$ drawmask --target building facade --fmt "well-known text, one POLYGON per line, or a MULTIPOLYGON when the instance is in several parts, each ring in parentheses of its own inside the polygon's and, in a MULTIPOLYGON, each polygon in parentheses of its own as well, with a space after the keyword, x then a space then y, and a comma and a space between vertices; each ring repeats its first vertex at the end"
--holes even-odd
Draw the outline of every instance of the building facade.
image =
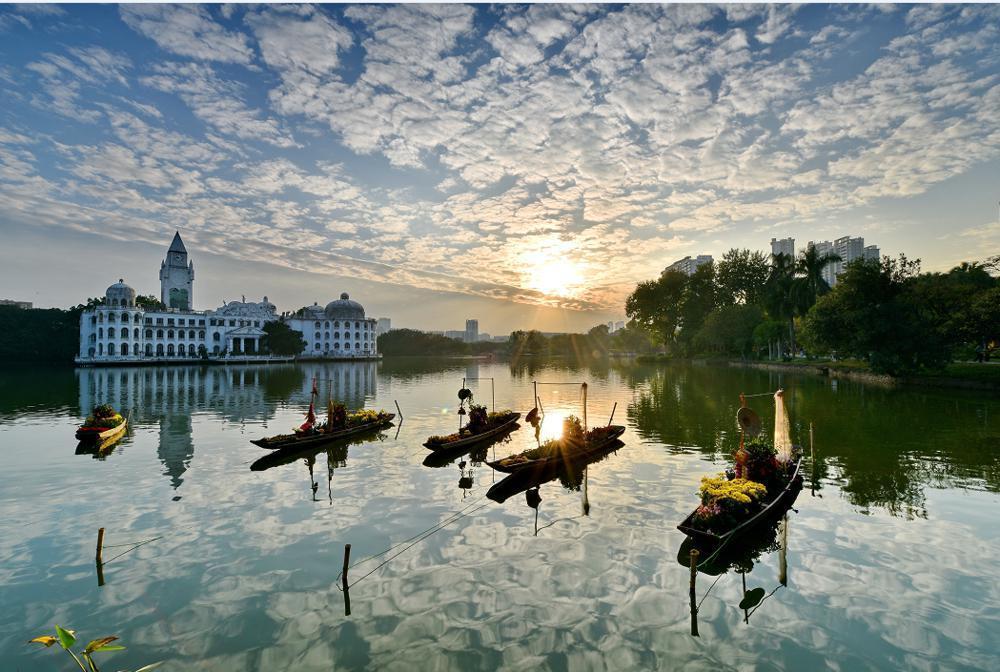
POLYGON ((377 319, 377 336, 388 332, 392 329, 391 324, 391 319, 387 317, 382 317, 377 319))
POLYGON ((828 264, 824 269, 822 275, 824 279, 830 287, 835 286, 839 277, 844 271, 849 263, 858 259, 869 260, 880 260, 880 248, 875 245, 866 245, 863 237, 844 236, 833 241, 810 241, 807 245, 811 248, 815 248, 820 255, 831 253, 839 256, 841 260, 828 264))
POLYGON ((81 364, 121 364, 173 362, 196 359, 231 360, 269 359, 264 343, 266 334, 264 327, 268 322, 283 321, 294 330, 301 332, 307 344, 299 356, 339 359, 376 358, 375 319, 365 319, 363 307, 343 294, 340 299, 318 310, 321 317, 304 308, 293 316, 278 315, 276 308, 265 296, 260 302, 242 300, 227 302, 215 310, 197 311, 192 308, 194 273, 193 264, 178 233, 174 238, 160 267, 160 295, 163 306, 150 307, 136 304, 136 291, 121 279, 106 290, 103 303, 85 310, 80 320, 80 349, 76 361, 81 364), (335 324, 331 338, 330 323, 335 324))
POLYGON ((795 259, 795 242, 794 238, 789 237, 787 238, 779 239, 771 238, 771 253, 772 257, 776 257, 780 253, 795 259))
POLYGON ((681 272, 689 276, 694 274, 697 268, 705 264, 711 264, 714 258, 710 255, 699 255, 695 257, 687 256, 669 265, 664 272, 671 271, 676 271, 681 272))
POLYGON ((467 319, 466 321, 464 338, 466 343, 474 343, 479 341, 479 327, 477 319, 467 319))

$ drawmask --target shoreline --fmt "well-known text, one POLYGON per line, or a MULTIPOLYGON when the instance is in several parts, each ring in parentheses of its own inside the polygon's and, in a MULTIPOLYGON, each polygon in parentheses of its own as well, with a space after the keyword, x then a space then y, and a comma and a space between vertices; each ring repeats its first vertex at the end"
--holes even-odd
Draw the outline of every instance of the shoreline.
POLYGON ((951 388, 1000 392, 1000 381, 981 380, 938 374, 896 377, 885 374, 877 374, 864 369, 855 369, 822 363, 762 362, 743 362, 739 360, 725 360, 728 366, 766 370, 805 373, 832 378, 850 380, 889 387, 908 386, 951 388))

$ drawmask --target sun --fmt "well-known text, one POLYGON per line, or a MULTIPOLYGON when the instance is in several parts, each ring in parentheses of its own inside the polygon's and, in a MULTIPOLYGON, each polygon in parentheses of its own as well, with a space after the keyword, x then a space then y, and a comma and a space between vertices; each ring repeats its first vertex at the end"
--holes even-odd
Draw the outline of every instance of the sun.
POLYGON ((525 268, 525 283, 527 287, 547 295, 565 298, 573 296, 579 291, 584 280, 582 265, 570 257, 571 252, 559 245, 547 250, 533 252, 521 258, 525 268))

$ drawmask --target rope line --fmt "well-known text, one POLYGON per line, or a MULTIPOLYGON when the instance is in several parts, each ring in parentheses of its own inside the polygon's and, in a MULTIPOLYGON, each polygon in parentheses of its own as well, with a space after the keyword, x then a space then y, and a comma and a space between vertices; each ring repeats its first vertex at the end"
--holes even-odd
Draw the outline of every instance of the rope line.
POLYGON ((151 539, 143 541, 137 544, 131 548, 119 554, 108 560, 100 564, 106 565, 123 556, 126 554, 131 552, 144 545, 152 542, 162 538, 163 537, 156 537, 151 539))

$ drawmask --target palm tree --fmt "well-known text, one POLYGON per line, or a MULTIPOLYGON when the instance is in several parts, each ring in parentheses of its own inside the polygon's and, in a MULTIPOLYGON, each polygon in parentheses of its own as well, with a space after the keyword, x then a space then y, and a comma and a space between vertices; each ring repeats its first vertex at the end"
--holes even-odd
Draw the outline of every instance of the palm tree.
POLYGON ((788 320, 790 342, 794 348, 794 318, 796 311, 796 304, 794 300, 795 282, 795 262, 792 256, 780 253, 773 256, 768 278, 764 285, 765 305, 766 310, 774 320, 779 321, 788 320))
POLYGON ((837 254, 832 252, 820 253, 815 246, 810 245, 801 254, 795 265, 795 270, 799 276, 795 282, 795 303, 799 315, 804 315, 815 303, 818 298, 830 291, 831 287, 823 277, 823 272, 829 264, 841 261, 841 257, 837 254))

